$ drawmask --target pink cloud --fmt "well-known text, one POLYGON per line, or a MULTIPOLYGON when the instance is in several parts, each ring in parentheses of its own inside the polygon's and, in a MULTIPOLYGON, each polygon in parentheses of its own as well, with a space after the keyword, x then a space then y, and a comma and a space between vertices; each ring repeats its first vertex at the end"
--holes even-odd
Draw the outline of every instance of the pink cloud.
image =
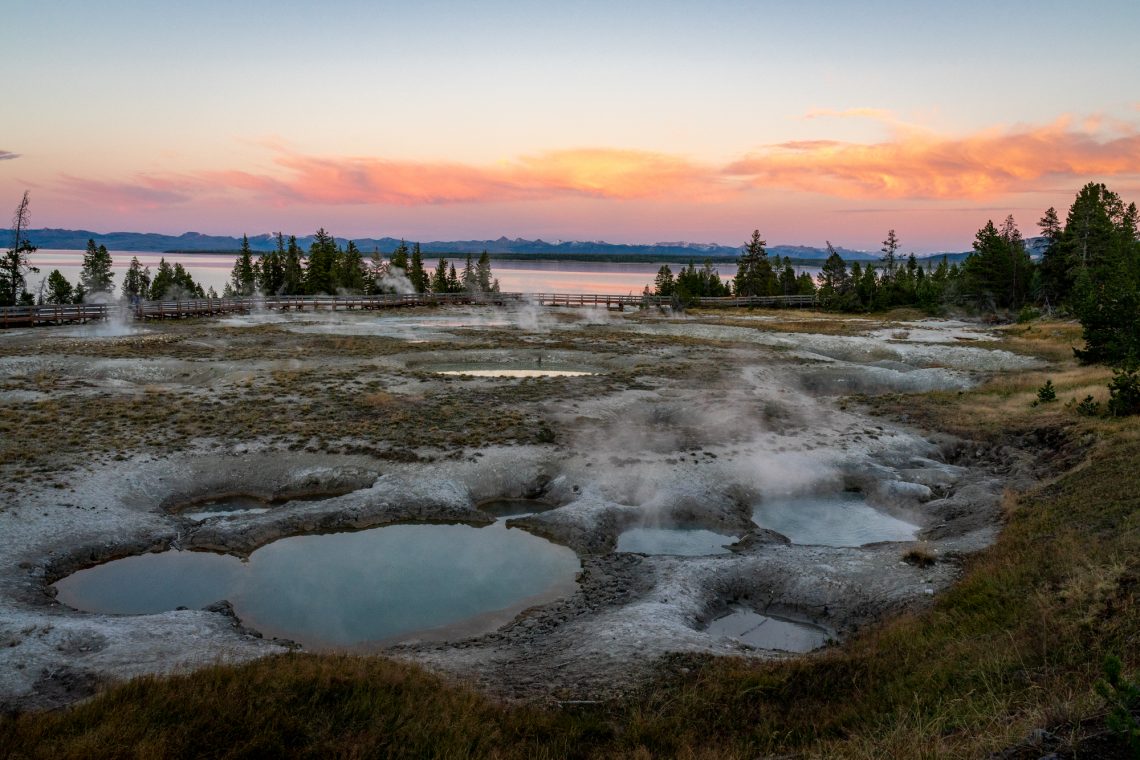
POLYGON ((1014 130, 990 129, 963 137, 944 136, 912 128, 898 129, 890 140, 871 144, 834 141, 811 141, 789 142, 769 147, 729 165, 725 172, 748 179, 754 186, 792 188, 846 198, 882 198, 977 199, 1036 189, 1048 178, 1072 178, 1079 182, 1089 178, 1140 174, 1140 132, 1134 126, 1122 135, 1118 124, 1113 137, 1101 137, 1091 130, 1072 130, 1066 118, 1048 125, 1014 130))
MULTIPOLYGON (((270 144, 271 165, 265 169, 224 168, 185 174, 147 174, 125 181, 103 181, 64 176, 61 180, 64 189, 93 203, 123 208, 174 205, 205 197, 233 202, 253 199, 277 208, 301 204, 405 207, 586 199, 713 204, 746 197, 750 189, 800 190, 840 198, 869 199, 954 199, 975 201, 1019 192, 1048 190, 1057 183, 1074 185, 1092 178, 1140 177, 1140 130, 1135 126, 1093 119, 1076 128, 1068 118, 1044 126, 988 129, 964 136, 949 136, 895 123, 888 140, 866 143, 822 139, 789 141, 764 148, 723 167, 702 164, 681 156, 649 151, 597 148, 554 150, 482 166, 446 161, 414 161, 375 157, 314 156, 290 151, 277 142, 270 144)), ((886 120, 890 115, 870 108, 813 114, 857 116, 886 120)))

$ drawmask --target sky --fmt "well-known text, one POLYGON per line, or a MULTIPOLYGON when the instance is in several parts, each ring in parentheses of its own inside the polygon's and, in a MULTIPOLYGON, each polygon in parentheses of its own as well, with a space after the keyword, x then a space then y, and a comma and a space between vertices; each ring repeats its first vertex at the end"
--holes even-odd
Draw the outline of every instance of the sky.
POLYGON ((837 245, 874 251, 894 228, 907 251, 965 250, 985 220, 1013 214, 1027 237, 1049 205, 1063 213, 1083 183, 1102 181, 1127 199, 1140 201, 1140 50, 1140 1, 998 0, 931 3, 912 0, 815 1, 533 2, 200 1, 176 4, 120 0, 8 0, 0 62, 6 80, 0 124, 0 202, 15 208, 24 190, 30 191, 32 225, 103 231, 308 234, 321 225, 339 236, 440 240, 508 237, 625 242, 689 241, 740 244, 757 228, 771 244, 837 245))

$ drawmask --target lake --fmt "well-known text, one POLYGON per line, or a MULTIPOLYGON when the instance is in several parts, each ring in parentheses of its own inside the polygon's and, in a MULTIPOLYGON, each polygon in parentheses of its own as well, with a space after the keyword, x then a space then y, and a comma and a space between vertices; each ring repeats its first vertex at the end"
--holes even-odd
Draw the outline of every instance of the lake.
MULTIPOLYGON (((499 279, 501 291, 522 292, 622 294, 640 294, 647 284, 651 286, 662 263, 668 263, 675 274, 688 261, 652 262, 646 263, 523 261, 493 261, 492 265, 493 275, 499 279)), ((220 294, 228 280, 236 257, 229 254, 164 254, 157 252, 112 252, 116 286, 121 285, 123 277, 133 255, 154 274, 161 258, 182 264, 204 288, 213 287, 220 294)), ((41 269, 40 273, 29 276, 28 289, 36 294, 40 281, 56 268, 72 283, 77 282, 84 251, 41 249, 30 256, 31 263, 41 269)), ((718 266, 722 279, 729 280, 735 273, 735 265, 727 262, 718 266)), ((438 258, 425 258, 425 267, 430 270, 436 266, 438 258)), ((797 273, 805 271, 815 275, 819 270, 814 267, 797 267, 797 273)), ((449 259, 462 268, 464 259, 449 259)))

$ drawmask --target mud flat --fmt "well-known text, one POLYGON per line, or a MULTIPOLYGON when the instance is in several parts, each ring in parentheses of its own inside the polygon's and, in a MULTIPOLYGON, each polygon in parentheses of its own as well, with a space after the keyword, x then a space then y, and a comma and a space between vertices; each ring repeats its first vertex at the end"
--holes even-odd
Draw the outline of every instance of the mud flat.
MULTIPOLYGON (((304 638, 311 648, 378 651, 471 681, 496 694, 523 699, 605 699, 637 687, 673 652, 787 657, 842 638, 897 611, 925 604, 958 576, 961 558, 990 544, 998 533, 1002 489, 1025 486, 1033 477, 1033 453, 1007 447, 1000 451, 874 418, 849 395, 963 389, 999 373, 1036 367, 1036 360, 991 347, 983 327, 957 322, 888 326, 858 319, 841 334, 781 331, 779 317, 727 323, 717 317, 455 308, 400 316, 315 314, 299 319, 242 319, 149 325, 141 334, 91 335, 45 329, 0 335, 0 482, 0 705, 10 709, 67 704, 121 679, 262 657, 300 647, 249 603, 269 593, 219 584, 185 605, 165 596, 156 608, 98 608, 64 589, 73 575, 123 558, 176 556, 240 566, 283 540, 370 531, 387 526, 466 527, 451 539, 490 530, 550 545, 574 562, 573 581, 530 589, 448 619, 350 639, 320 632, 321 612, 304 638), (526 371, 448 375, 465 367, 526 371), (542 368, 587 374, 528 376, 542 368)), ((341 562, 306 592, 313 597, 346 582, 388 591, 397 580, 362 560, 341 562)), ((472 552, 443 571, 455 577, 492 573, 503 588, 525 569, 496 570, 488 555, 472 552)), ((335 592, 323 600, 340 614, 369 600, 335 592)), ((320 560, 301 552, 289 560, 294 569, 320 560)), ((416 552, 408 552, 398 570, 414 570, 416 552)))

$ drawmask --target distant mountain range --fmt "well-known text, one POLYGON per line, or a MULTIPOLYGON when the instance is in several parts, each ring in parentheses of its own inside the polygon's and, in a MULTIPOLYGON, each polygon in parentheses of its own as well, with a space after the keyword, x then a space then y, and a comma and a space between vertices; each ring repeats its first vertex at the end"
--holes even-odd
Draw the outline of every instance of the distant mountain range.
MULTIPOLYGON (((707 258, 717 261, 734 260, 739 257, 742 246, 680 242, 665 242, 649 244, 617 244, 600 241, 548 241, 500 238, 493 240, 432 241, 420 245, 425 255, 476 255, 487 249, 495 259, 657 262, 686 262, 691 259, 700 262, 707 258)), ((234 253, 240 249, 241 238, 188 232, 177 236, 152 233, 121 232, 101 233, 84 230, 42 228, 27 230, 27 237, 35 246, 46 249, 83 250, 90 238, 113 252, 234 253)), ((808 246, 774 245, 767 248, 770 256, 788 257, 796 261, 813 261, 825 259, 828 254, 826 248, 808 246)), ((351 239, 366 256, 376 250, 388 255, 402 242, 392 237, 351 239)), ((249 236, 250 247, 258 253, 275 249, 276 239, 270 234, 249 236)), ((847 261, 871 261, 879 259, 879 253, 854 250, 840 247, 837 252, 847 261)), ((968 252, 926 254, 922 259, 947 257, 952 261, 964 260, 968 252)), ((1045 238, 1029 238, 1027 243, 1033 255, 1040 252, 1045 238)), ((298 237, 298 242, 306 251, 313 240, 312 236, 298 237)), ((336 238, 339 245, 347 245, 348 238, 336 238)))

